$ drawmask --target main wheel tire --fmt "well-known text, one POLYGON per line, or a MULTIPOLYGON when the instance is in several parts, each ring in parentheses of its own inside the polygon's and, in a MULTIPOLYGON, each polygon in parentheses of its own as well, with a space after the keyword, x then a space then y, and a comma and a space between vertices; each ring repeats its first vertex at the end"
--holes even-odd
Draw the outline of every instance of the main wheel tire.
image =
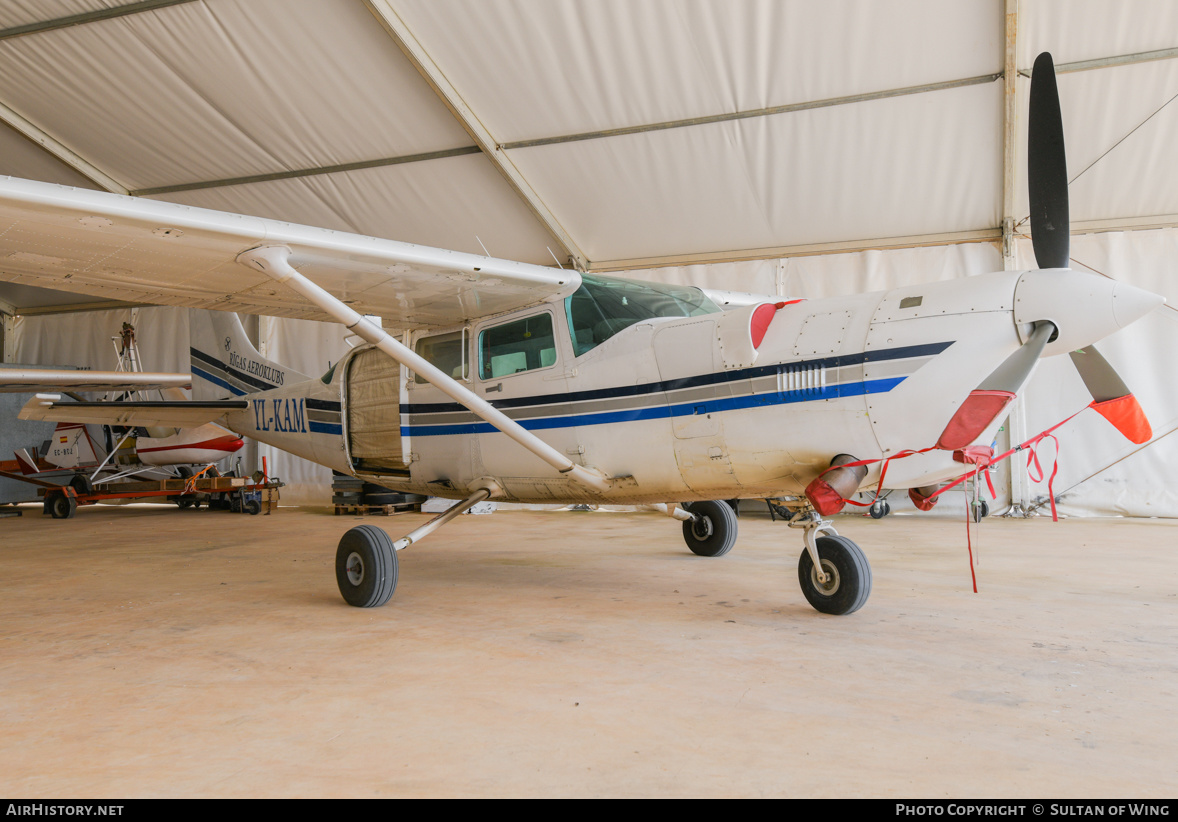
POLYGON ((725 501, 714 500, 691 503, 687 510, 694 518, 683 522, 683 533, 685 542, 692 552, 699 556, 716 557, 724 555, 730 551, 736 542, 738 526, 736 514, 732 507, 725 501))
POLYGON ((871 569, 866 557, 858 545, 849 539, 839 536, 819 536, 816 541, 819 558, 824 570, 831 578, 824 584, 819 582, 809 552, 804 549, 799 561, 798 572, 800 585, 807 600, 819 612, 835 615, 844 615, 854 612, 864 605, 871 591, 872 581, 871 569))
POLYGON ((342 596, 348 604, 357 607, 377 607, 386 604, 392 596, 398 580, 398 560, 392 541, 385 531, 372 525, 360 525, 349 530, 342 537, 337 548, 336 565, 337 583, 342 596))
POLYGON ((48 503, 50 510, 51 516, 58 519, 71 518, 75 515, 77 508, 77 502, 75 498, 64 493, 57 493, 50 499, 48 503))

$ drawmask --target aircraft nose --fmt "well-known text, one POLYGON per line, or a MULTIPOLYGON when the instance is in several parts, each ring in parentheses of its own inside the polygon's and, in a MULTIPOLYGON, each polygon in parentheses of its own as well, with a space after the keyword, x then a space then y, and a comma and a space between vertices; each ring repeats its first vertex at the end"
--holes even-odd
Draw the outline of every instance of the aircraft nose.
POLYGON ((1113 313, 1118 326, 1124 327, 1139 319, 1166 302, 1165 298, 1152 292, 1123 283, 1116 283, 1113 292, 1113 313))
POLYGON ((1057 334, 1042 354, 1048 356, 1078 349, 1093 344, 1135 321, 1164 302, 1164 298, 1151 292, 1092 273, 1067 269, 1043 269, 1024 272, 1015 289, 1014 318, 1025 341, 1035 323, 1046 320, 1056 325, 1057 334))

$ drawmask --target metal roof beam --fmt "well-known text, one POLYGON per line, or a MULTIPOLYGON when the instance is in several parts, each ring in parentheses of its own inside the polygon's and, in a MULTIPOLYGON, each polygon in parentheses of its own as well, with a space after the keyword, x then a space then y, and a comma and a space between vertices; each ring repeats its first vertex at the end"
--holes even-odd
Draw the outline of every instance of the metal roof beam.
POLYGON ((188 183, 133 190, 127 193, 136 196, 147 196, 187 191, 264 182, 361 170, 480 153, 481 149, 477 146, 467 146, 457 148, 404 156, 362 161, 352 163, 215 180, 188 183))
POLYGON ((856 240, 716 252, 706 252, 652 257, 597 261, 590 264, 589 271, 605 271, 691 265, 749 260, 770 259, 866 251, 979 242, 994 242, 1002 240, 1002 232, 999 227, 976 230, 861 240, 856 240))
POLYGON ((574 265, 580 270, 584 270, 589 263, 577 244, 508 156, 504 149, 482 123, 397 13, 388 0, 365 0, 366 5, 391 37, 492 163, 555 239, 566 251, 574 265))
POLYGON ((1001 77, 1000 72, 980 76, 903 88, 886 90, 806 102, 692 118, 597 131, 517 141, 501 144, 499 148, 508 150, 612 137, 617 136, 688 127, 830 107, 990 83, 1001 77))
MULTIPOLYGON (((1159 60, 1172 59, 1178 57, 1178 48, 1155 50, 1061 64, 1055 66, 1056 75, 1117 66, 1135 64, 1159 60)), ((1031 69, 1025 69, 1018 72, 1022 76, 1031 77, 1031 69)))
POLYGON ((196 0, 140 0, 138 2, 66 16, 0 30, 0 40, 60 29, 154 10, 171 6, 194 2, 196 0))

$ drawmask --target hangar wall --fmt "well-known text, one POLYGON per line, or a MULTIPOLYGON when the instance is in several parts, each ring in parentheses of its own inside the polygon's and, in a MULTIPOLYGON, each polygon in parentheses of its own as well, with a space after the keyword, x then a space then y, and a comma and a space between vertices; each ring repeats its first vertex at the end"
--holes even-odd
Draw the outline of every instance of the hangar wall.
MULTIPOLYGON (((1178 286, 1172 273, 1178 268, 1178 228, 1080 235, 1073 238, 1072 264, 1165 295, 1169 304, 1100 344, 1101 351, 1135 391, 1153 425, 1155 439, 1143 447, 1132 445, 1092 411, 1081 414, 1056 432, 1061 448, 1054 488, 1062 513, 1074 516, 1178 516, 1178 483, 1169 467, 1178 461, 1178 437, 1168 436, 1178 425, 1178 382, 1172 378, 1172 352, 1178 349, 1178 286)), ((796 297, 815 298, 974 275, 1002 269, 1001 255, 992 243, 964 244, 638 270, 621 274, 642 279, 796 297)), ((150 370, 188 370, 188 309, 160 307, 20 318, 15 331, 16 361, 34 363, 67 362, 98 369, 114 368, 115 355, 109 339, 125 320, 136 322, 145 367, 150 370)), ((342 329, 328 324, 264 317, 259 332, 261 350, 266 356, 308 374, 321 374, 346 351, 342 329)), ((1025 393, 1022 419, 1013 421, 1016 442, 1038 433, 1085 406, 1089 400, 1078 377, 1062 357, 1041 362, 1025 393)), ((270 472, 288 483, 282 498, 294 504, 326 504, 331 496, 329 470, 263 445, 270 472)), ((1045 442, 1039 455, 1045 478, 1029 482, 1024 494, 1046 514, 1047 476, 1051 473, 1055 449, 1045 442)), ((1019 455, 996 473, 997 511, 1009 506, 1010 469, 1025 474, 1025 456, 1019 455)), ((949 494, 937 511, 953 515, 963 512, 964 495, 949 494)), ((1015 249, 1018 267, 1035 267, 1029 240, 1015 249)), ((895 496, 894 509, 908 505, 895 496)))

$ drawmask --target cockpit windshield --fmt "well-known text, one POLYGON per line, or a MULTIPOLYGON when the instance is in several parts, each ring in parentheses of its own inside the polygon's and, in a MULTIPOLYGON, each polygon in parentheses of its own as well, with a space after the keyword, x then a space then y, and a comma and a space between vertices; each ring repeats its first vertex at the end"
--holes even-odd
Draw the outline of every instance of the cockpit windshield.
POLYGON ((687 317, 716 313, 721 310, 699 289, 687 286, 676 286, 583 274, 581 287, 564 301, 576 357, 586 353, 627 327, 644 320, 661 317, 687 317))

